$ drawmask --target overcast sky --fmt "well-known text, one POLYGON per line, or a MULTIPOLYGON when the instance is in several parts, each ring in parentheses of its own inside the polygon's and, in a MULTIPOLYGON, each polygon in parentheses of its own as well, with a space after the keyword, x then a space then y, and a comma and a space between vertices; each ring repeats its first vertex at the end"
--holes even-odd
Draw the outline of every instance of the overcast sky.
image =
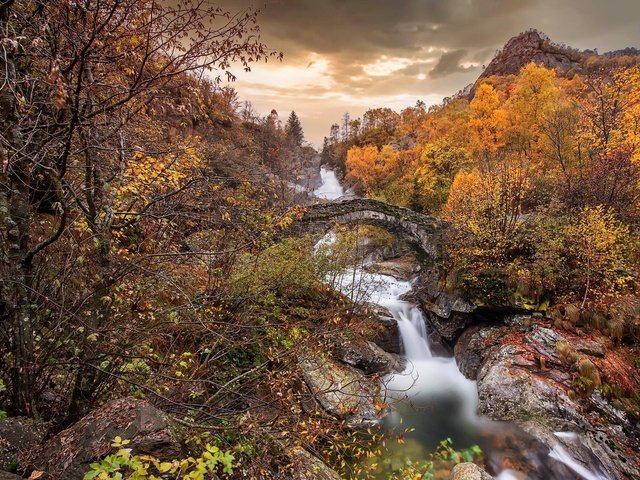
POLYGON ((347 110, 355 118, 371 107, 386 106, 397 109, 414 104, 419 98, 429 104, 436 103, 474 81, 482 69, 509 38, 532 27, 544 32, 554 41, 582 49, 596 48, 601 52, 632 46, 640 47, 640 0, 259 0, 220 0, 220 5, 232 12, 250 6, 261 10, 260 22, 263 40, 271 47, 285 53, 284 61, 253 66, 251 74, 239 72, 235 86, 243 100, 250 100, 261 114, 266 115, 274 107, 284 122, 291 110, 295 110, 302 120, 307 140, 319 146, 333 123, 347 110))

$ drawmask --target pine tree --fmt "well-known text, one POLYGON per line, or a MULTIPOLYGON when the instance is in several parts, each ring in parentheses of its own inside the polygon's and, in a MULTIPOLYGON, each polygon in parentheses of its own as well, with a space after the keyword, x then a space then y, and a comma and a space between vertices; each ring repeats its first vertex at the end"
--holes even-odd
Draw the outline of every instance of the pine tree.
POLYGON ((292 111, 288 118, 285 128, 285 132, 287 143, 293 146, 301 146, 304 139, 304 135, 302 127, 299 119, 295 111, 292 111))

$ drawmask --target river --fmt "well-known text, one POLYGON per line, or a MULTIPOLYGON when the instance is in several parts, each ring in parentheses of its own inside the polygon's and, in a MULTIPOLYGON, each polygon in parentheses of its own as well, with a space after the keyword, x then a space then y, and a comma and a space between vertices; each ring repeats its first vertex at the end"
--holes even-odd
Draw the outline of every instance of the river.
MULTIPOLYGON (((391 276, 366 272, 361 267, 344 271, 334 281, 334 287, 350 297, 380 305, 389 311, 398 324, 406 365, 404 372, 388 375, 383 381, 383 396, 392 406, 392 411, 381 420, 382 427, 391 432, 406 431, 405 437, 411 444, 411 455, 424 458, 436 449, 443 439, 450 438, 455 449, 468 448, 475 444, 480 444, 484 450, 495 458, 506 457, 501 450, 506 438, 518 431, 515 427, 505 423, 488 420, 477 415, 478 395, 475 381, 468 380, 460 371, 453 357, 437 356, 432 353, 427 332, 425 316, 418 306, 401 298, 413 289, 410 281, 397 279, 391 276)), ((536 452, 520 452, 524 462, 535 463, 530 470, 545 473, 525 475, 514 470, 503 469, 496 478, 506 480, 527 478, 545 480, 582 479, 589 480, 607 480, 605 476, 590 472, 571 457, 559 444, 550 451, 536 452), (556 474, 557 464, 562 464, 570 469, 572 476, 567 476, 564 468, 556 474)), ((336 200, 345 194, 334 172, 323 168, 321 172, 323 185, 315 191, 315 195, 327 200, 336 200)), ((331 231, 320 241, 318 245, 331 245, 337 238, 331 231)), ((560 431, 557 435, 571 435, 560 431)))

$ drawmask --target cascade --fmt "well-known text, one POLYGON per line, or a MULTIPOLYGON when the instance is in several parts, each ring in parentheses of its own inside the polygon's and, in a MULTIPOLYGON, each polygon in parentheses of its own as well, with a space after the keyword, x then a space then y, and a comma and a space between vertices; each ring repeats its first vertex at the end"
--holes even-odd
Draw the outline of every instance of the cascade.
MULTIPOLYGON (((386 275, 371 273, 359 267, 347 269, 331 277, 332 286, 353 300, 373 303, 385 307, 397 322, 406 365, 402 372, 388 375, 383 381, 384 397, 393 404, 392 411, 382 421, 385 427, 391 430, 414 429, 412 436, 429 451, 433 451, 442 439, 451 438, 456 448, 464 448, 476 442, 483 432, 496 431, 505 425, 480 418, 476 413, 478 401, 476 382, 467 379, 460 371, 453 357, 434 356, 431 350, 424 315, 418 306, 403 300, 403 296, 413 290, 411 282, 386 275)), ((558 444, 545 457, 561 463, 585 480, 608 480, 608 477, 591 472, 574 459, 565 448, 558 444)), ((336 199, 345 194, 333 171, 322 168, 321 173, 323 184, 314 192, 319 198, 336 199)), ((329 248, 338 240, 335 232, 329 232, 315 246, 316 254, 323 248, 329 248)), ((523 474, 505 468, 496 478, 507 480, 519 479, 523 474)), ((558 432, 557 437, 575 434, 558 432)), ((565 477, 553 475, 554 480, 565 477)))

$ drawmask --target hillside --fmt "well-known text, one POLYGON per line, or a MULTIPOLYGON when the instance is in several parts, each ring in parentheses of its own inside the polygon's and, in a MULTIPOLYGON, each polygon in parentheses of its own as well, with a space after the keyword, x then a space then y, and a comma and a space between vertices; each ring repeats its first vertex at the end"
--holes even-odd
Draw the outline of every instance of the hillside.
POLYGON ((498 51, 492 60, 480 75, 476 85, 485 78, 493 76, 517 75, 524 66, 532 62, 538 65, 555 70, 558 75, 569 78, 578 73, 583 73, 600 69, 609 69, 615 66, 630 66, 640 63, 640 51, 634 47, 600 54, 593 50, 580 50, 561 44, 556 43, 543 33, 532 28, 508 40, 504 47, 498 51))

